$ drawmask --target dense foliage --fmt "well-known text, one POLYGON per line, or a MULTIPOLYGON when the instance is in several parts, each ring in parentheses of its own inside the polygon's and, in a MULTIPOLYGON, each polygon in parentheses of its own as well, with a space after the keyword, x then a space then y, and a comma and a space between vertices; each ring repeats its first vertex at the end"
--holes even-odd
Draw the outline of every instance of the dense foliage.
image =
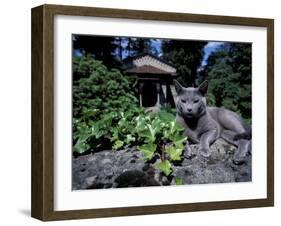
POLYGON ((251 67, 252 69, 251 56, 251 44, 242 43, 225 43, 218 51, 214 52, 209 56, 208 63, 203 73, 203 79, 206 79, 210 81, 209 94, 210 104, 220 107, 223 106, 228 109, 235 111, 249 121, 251 118, 251 78, 252 74, 251 67))
MULTIPOLYGON (((85 57, 74 57, 73 62, 74 75, 82 77, 73 81, 73 134, 74 154, 80 154, 102 150, 110 149, 115 150, 136 146, 142 152, 144 160, 161 159, 154 166, 160 169, 167 176, 171 174, 173 162, 181 160, 183 150, 183 146, 186 139, 182 134, 183 128, 176 123, 175 119, 175 115, 164 111, 157 113, 146 113, 143 108, 140 108, 138 102, 133 93, 134 80, 128 78, 121 74, 118 70, 114 69, 109 70, 99 61, 94 60, 90 55, 85 57)), ((179 178, 177 183, 180 184, 179 178)))
POLYGON ((94 60, 90 55, 85 57, 75 57, 73 60, 73 65, 74 73, 77 77, 81 76, 81 78, 73 81, 73 113, 74 151, 81 153, 86 151, 90 151, 93 147, 97 148, 105 148, 106 143, 110 145, 111 133, 110 128, 116 126, 122 116, 122 113, 126 112, 126 117, 130 120, 133 116, 138 115, 141 110, 138 107, 138 101, 135 97, 133 91, 134 83, 124 76, 116 69, 109 70, 99 61, 94 60))
POLYGON ((110 112, 125 111, 134 108, 138 106, 138 101, 135 96, 134 92, 135 81, 133 77, 128 78, 121 74, 119 70, 113 69, 110 70, 102 64, 102 62, 94 60, 90 55, 83 57, 74 57, 73 64, 74 73, 78 78, 80 75, 80 79, 73 81, 73 107, 74 117, 80 118, 84 108, 85 109, 98 110, 95 115, 95 119, 97 119, 96 115, 105 114, 110 112))

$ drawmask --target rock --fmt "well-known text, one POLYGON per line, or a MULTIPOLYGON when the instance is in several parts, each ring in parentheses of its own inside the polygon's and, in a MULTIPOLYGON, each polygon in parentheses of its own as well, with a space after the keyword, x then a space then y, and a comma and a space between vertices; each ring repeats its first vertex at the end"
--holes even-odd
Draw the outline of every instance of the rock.
POLYGON ((227 183, 251 181, 252 167, 250 153, 246 158, 245 163, 236 166, 233 162, 233 158, 236 148, 219 139, 211 147, 211 153, 208 158, 204 158, 198 153, 199 145, 190 145, 192 156, 191 158, 185 158, 181 161, 175 163, 173 169, 173 176, 167 177, 162 174, 160 170, 153 168, 152 163, 148 163, 143 160, 142 155, 136 148, 130 148, 118 151, 106 150, 92 154, 77 157, 73 157, 72 172, 72 186, 74 190, 85 189, 90 189, 120 187, 132 187, 155 186, 175 184, 175 178, 181 178, 185 184, 227 183))
MULTIPOLYGON (((72 182, 72 186, 74 190, 80 189, 99 188, 116 187, 125 186, 121 184, 126 184, 126 182, 129 187, 131 183, 137 187, 138 183, 142 186, 142 182, 133 182, 129 178, 127 182, 122 178, 122 174, 124 179, 128 172, 133 172, 138 171, 143 173, 142 169, 146 164, 143 160, 140 152, 133 148, 131 149, 117 151, 107 150, 92 154, 76 157, 78 158, 73 158, 72 175, 73 179, 72 182)), ((136 177, 140 177, 140 175, 136 175, 136 177)))

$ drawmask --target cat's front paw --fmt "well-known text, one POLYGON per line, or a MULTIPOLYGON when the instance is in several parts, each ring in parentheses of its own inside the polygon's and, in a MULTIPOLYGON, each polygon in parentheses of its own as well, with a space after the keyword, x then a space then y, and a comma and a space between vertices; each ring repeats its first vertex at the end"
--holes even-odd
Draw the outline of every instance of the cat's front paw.
POLYGON ((211 152, 209 148, 202 148, 202 146, 199 150, 200 155, 206 158, 210 156, 211 154, 211 152))

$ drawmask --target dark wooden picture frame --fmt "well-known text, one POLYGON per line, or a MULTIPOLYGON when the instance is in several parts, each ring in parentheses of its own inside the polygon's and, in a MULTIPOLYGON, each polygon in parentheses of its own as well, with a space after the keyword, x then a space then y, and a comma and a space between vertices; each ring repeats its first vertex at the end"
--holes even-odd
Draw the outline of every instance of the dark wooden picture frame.
POLYGON ((121 216, 196 211, 227 209, 274 206, 274 19, 249 18, 222 16, 202 15, 175 13, 127 10, 83 7, 52 5, 43 5, 32 9, 32 192, 31 213, 32 217, 45 221, 54 220, 76 219, 121 216), (63 211, 54 211, 54 158, 53 147, 54 143, 53 139, 54 119, 54 50, 54 15, 88 16, 147 20, 185 22, 210 24, 233 25, 263 27, 267 28, 267 198, 263 199, 255 199, 232 201, 226 201, 195 203, 184 203, 164 205, 114 208, 90 209, 63 211))

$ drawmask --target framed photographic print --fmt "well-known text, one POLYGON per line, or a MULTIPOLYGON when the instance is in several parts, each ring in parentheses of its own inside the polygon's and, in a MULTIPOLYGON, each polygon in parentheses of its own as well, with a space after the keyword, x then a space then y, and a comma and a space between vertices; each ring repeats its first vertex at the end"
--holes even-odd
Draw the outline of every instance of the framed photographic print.
POLYGON ((106 217, 241 208, 274 206, 274 85, 273 65, 274 59, 274 21, 269 19, 203 15, 52 5, 43 5, 32 9, 32 216, 45 221, 56 220, 106 217))

